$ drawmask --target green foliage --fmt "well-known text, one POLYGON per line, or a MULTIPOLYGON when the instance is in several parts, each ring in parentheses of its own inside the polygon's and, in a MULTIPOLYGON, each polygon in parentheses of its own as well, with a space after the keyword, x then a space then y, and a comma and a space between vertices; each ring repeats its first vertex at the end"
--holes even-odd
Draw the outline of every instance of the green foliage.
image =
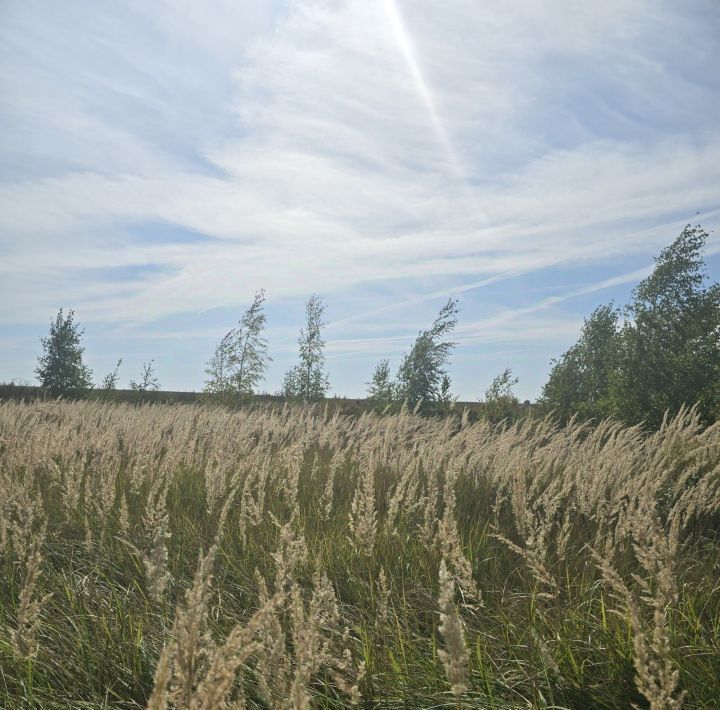
POLYGON ((459 312, 458 301, 451 298, 442 308, 430 329, 419 333, 410 352, 404 355, 398 372, 396 390, 396 398, 414 407, 420 404, 421 410, 426 412, 432 410, 436 404, 442 400, 441 388, 452 350, 455 346, 454 342, 448 339, 457 324, 457 316, 459 312))
POLYGON ((239 326, 225 334, 207 365, 206 373, 209 377, 203 390, 207 393, 239 395, 245 397, 255 394, 272 359, 268 353, 268 344, 263 335, 267 322, 264 306, 265 294, 264 290, 259 290, 255 295, 252 303, 239 322, 239 326))
POLYGON ((300 332, 298 340, 299 350, 299 363, 285 374, 283 382, 283 395, 287 397, 307 401, 317 401, 324 398, 329 387, 329 379, 325 369, 325 356, 324 352, 325 344, 321 334, 322 328, 325 324, 323 318, 325 307, 320 297, 313 294, 306 303, 306 326, 300 332))
POLYGON ((35 371, 41 386, 53 396, 76 396, 92 388, 92 372, 82 361, 84 349, 79 343, 83 332, 74 321, 74 311, 70 310, 65 317, 61 308, 53 322, 51 322, 48 336, 41 339, 44 353, 38 359, 38 365, 35 371))
POLYGON ((395 387, 390 374, 390 367, 389 360, 383 359, 378 364, 374 371, 370 382, 368 383, 367 398, 372 404, 379 408, 384 408, 395 401, 395 387))
POLYGON ((619 312, 611 304, 598 307, 584 323, 579 341, 555 362, 549 380, 543 388, 542 400, 561 420, 566 421, 576 413, 583 419, 601 419, 615 412, 611 392, 612 379, 618 369, 621 344, 618 329, 619 312))
POLYGON ((698 403, 700 413, 707 422, 720 416, 720 284, 716 283, 704 289, 706 277, 702 252, 709 234, 700 228, 688 225, 672 245, 662 251, 650 276, 638 285, 626 310, 627 319, 621 331, 621 366, 616 370, 612 390, 614 411, 627 421, 635 422, 643 420, 655 426, 660 424, 666 411, 677 412, 682 405, 698 403))
POLYGON ((452 394, 451 390, 452 384, 449 376, 446 372, 442 378, 439 395, 438 404, 438 412, 444 414, 449 413, 454 407, 457 400, 457 397, 452 394))
POLYGON ((485 392, 485 415, 490 421, 497 422, 505 420, 512 421, 519 416, 519 402, 512 389, 519 381, 518 377, 513 378, 511 368, 506 368, 503 372, 494 378, 491 384, 485 392))
POLYGON ((206 373, 209 377, 205 384, 204 392, 215 394, 228 394, 233 392, 233 370, 232 363, 234 358, 235 340, 235 330, 231 330, 223 336, 207 366, 206 373))
POLYGON ((152 360, 144 364, 142 370, 140 380, 138 381, 131 380, 129 384, 131 390, 138 392, 158 391, 160 389, 160 385, 155 375, 154 365, 154 361, 152 360))
POLYGON ((114 369, 104 377, 101 385, 100 390, 104 392, 116 391, 119 379, 119 369, 122 363, 122 357, 117 362, 117 363, 114 369))
POLYGON ((598 307, 585 323, 579 341, 554 364, 549 380, 543 389, 542 403, 565 421, 576 413, 582 418, 603 418, 611 415, 630 423, 644 422, 657 427, 667 412, 674 414, 685 404, 697 404, 704 422, 714 421, 720 414, 720 283, 704 288, 706 278, 702 254, 708 235, 702 228, 688 225, 671 245, 662 251, 651 275, 637 286, 620 322, 620 313, 610 305, 598 307))

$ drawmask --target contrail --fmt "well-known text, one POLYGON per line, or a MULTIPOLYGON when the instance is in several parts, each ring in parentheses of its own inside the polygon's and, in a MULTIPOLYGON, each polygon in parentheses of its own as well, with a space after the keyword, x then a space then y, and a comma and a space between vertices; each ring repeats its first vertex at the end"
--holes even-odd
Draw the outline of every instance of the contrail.
POLYGON ((418 94, 427 111, 438 140, 456 176, 462 178, 463 172, 447 132, 438 111, 432 94, 424 76, 403 18, 395 0, 382 0, 392 28, 397 43, 404 58, 418 94))
POLYGON ((462 293, 466 291, 477 289, 517 275, 522 275, 523 272, 505 272, 474 282, 422 294, 357 314, 345 317, 326 324, 326 328, 330 328, 359 320, 363 320, 368 317, 399 308, 435 299, 439 297, 447 297, 451 295, 462 293))

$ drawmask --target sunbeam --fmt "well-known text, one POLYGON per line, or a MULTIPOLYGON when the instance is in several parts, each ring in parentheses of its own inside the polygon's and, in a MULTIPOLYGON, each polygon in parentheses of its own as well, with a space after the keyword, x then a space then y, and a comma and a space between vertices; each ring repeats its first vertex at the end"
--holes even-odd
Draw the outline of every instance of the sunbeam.
POLYGON ((433 95, 425 78, 403 18, 395 0, 381 0, 384 6, 399 48, 404 58, 418 94, 428 113, 434 131, 455 176, 462 178, 463 174, 450 138, 438 111, 433 95))

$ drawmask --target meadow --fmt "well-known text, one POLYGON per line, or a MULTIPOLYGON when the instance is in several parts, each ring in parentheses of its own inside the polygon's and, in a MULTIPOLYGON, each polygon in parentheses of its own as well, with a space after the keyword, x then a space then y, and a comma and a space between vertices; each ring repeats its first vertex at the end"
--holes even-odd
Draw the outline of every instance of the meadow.
POLYGON ((423 418, 408 411, 350 417, 315 406, 262 406, 238 411, 194 405, 137 405, 82 401, 0 402, 0 706, 8 708, 430 708, 715 708, 720 697, 720 424, 705 428, 693 410, 684 409, 654 432, 607 421, 595 425, 574 421, 561 429, 549 419, 528 418, 511 425, 469 421, 468 417, 423 418))

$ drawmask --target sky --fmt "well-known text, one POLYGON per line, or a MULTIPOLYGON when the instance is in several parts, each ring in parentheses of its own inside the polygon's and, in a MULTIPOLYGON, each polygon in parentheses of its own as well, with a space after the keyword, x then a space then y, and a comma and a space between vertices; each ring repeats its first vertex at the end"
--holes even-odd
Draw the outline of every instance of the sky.
POLYGON ((607 0, 601 3, 521 0, 493 3, 470 0, 154 0, 66 1, 4 0, 0 5, 0 381, 33 382, 40 341, 59 307, 72 308, 84 331, 85 359, 99 382, 121 357, 120 385, 138 377, 143 363, 152 359, 163 390, 201 390, 205 365, 222 335, 235 325, 259 288, 265 289, 271 364, 263 390, 274 393, 295 360, 305 300, 315 292, 326 302, 327 365, 333 395, 361 397, 376 363, 387 356, 394 367, 450 296, 459 298, 461 312, 452 364, 453 392, 463 400, 477 400, 500 371, 512 367, 520 399, 536 399, 551 365, 577 339, 584 317, 604 302, 624 305, 659 253, 691 221, 710 231, 706 259, 709 279, 720 280, 720 4, 715 0, 607 0))

